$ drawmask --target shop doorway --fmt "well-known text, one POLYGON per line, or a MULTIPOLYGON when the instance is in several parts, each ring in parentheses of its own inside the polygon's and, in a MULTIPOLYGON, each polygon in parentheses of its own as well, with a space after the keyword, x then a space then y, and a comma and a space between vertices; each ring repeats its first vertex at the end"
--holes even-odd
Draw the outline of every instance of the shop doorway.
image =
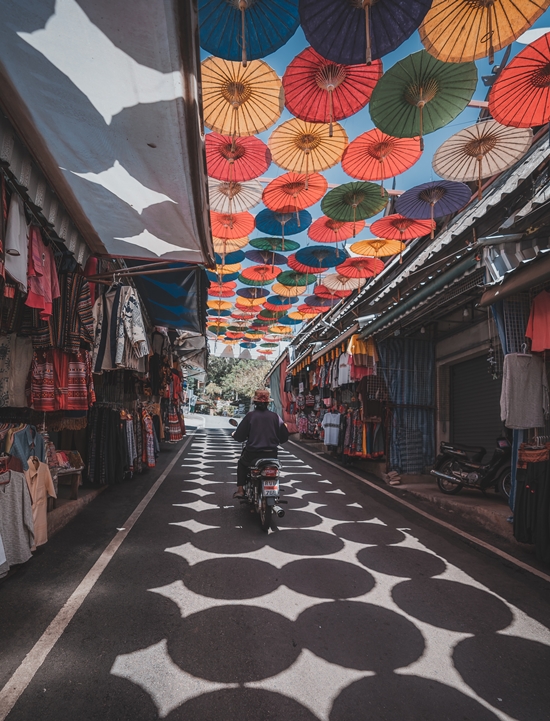
POLYGON ((493 452, 496 438, 503 433, 503 425, 500 418, 500 399, 502 384, 502 379, 494 380, 488 371, 488 364, 485 356, 480 356, 470 360, 453 365, 450 370, 451 410, 451 442, 460 443, 485 447, 487 454, 486 459, 493 452))

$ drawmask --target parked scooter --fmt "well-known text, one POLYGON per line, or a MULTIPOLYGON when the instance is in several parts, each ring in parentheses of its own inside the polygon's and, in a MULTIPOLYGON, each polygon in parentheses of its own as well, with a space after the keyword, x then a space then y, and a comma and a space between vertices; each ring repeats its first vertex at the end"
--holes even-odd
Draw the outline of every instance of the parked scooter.
MULTIPOLYGON (((262 529, 266 532, 271 528, 274 514, 280 518, 286 514, 279 504, 287 502, 279 499, 280 494, 279 481, 281 464, 277 459, 266 458, 257 460, 248 470, 246 483, 244 487, 245 498, 240 502, 250 504, 259 515, 262 529)), ((235 427, 239 424, 235 419, 231 418, 228 422, 235 427)))
POLYGON ((510 496, 511 486, 511 444, 507 438, 499 437, 496 442, 495 450, 491 459, 488 464, 482 464, 481 460, 486 453, 485 448, 445 442, 440 443, 440 451, 431 474, 437 477, 438 488, 444 493, 451 495, 457 494, 464 488, 475 488, 484 493, 492 488, 507 500, 510 496))

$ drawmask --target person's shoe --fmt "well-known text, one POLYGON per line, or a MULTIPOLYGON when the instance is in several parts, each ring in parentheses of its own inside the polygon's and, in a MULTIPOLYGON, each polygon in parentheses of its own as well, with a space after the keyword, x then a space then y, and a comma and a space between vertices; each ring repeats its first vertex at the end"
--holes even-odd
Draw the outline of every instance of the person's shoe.
POLYGON ((237 490, 233 495, 233 498, 238 499, 243 499, 246 497, 244 493, 244 490, 242 486, 239 486, 237 490))

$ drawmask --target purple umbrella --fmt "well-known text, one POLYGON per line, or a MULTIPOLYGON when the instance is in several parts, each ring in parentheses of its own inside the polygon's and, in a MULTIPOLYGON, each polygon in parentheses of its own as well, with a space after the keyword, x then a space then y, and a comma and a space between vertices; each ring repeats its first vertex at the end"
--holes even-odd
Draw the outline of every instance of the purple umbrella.
POLYGON ((432 0, 392 0, 355 2, 351 0, 300 0, 299 10, 302 28, 309 43, 320 55, 336 63, 347 65, 370 64, 372 60, 380 58, 394 50, 406 40, 418 28, 432 4, 432 0))
MULTIPOLYGON (((464 183, 442 180, 438 180, 419 185, 407 191, 396 200, 395 204, 396 212, 408 218, 421 219, 432 219, 453 213, 464 207, 472 197, 472 190, 464 183)), ((432 228, 431 238, 434 236, 434 229, 432 228)))
POLYGON ((324 298, 314 295, 310 295, 305 298, 303 302, 307 305, 311 307, 324 307, 322 308, 332 307, 341 302, 341 298, 337 297, 329 298, 324 298))
POLYGON ((287 261, 287 257, 279 253, 267 250, 250 250, 245 253, 246 258, 256 264, 269 265, 286 265, 287 261))
POLYGON ((254 287, 256 288, 241 288, 236 291, 237 295, 248 299, 255 298, 266 297, 270 295, 270 291, 266 289, 262 288, 254 287))

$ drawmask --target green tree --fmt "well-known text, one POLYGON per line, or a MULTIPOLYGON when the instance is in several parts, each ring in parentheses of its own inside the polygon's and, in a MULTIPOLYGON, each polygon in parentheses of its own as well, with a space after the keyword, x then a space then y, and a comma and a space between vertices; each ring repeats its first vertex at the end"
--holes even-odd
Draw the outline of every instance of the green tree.
POLYGON ((233 366, 222 382, 225 396, 229 397, 236 392, 240 398, 250 399, 258 388, 264 387, 264 379, 271 365, 268 361, 259 360, 239 360, 233 366))

